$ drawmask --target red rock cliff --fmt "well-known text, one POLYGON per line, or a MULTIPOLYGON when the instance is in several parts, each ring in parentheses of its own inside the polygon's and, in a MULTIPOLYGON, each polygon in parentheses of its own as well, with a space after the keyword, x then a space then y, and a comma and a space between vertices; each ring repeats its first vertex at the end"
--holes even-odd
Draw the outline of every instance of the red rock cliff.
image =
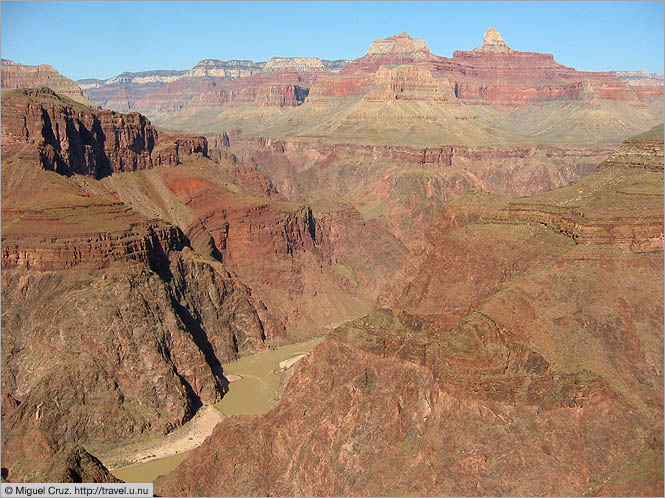
POLYGON ((59 96, 48 89, 36 90, 17 90, 3 95, 3 124, 2 133, 3 151, 11 152, 20 150, 24 144, 30 144, 38 148, 41 166, 45 169, 67 174, 76 173, 93 176, 99 178, 115 172, 140 170, 160 165, 173 166, 180 163, 181 157, 195 155, 207 156, 207 141, 202 137, 175 137, 158 133, 146 118, 138 113, 122 114, 107 110, 96 111, 59 96))

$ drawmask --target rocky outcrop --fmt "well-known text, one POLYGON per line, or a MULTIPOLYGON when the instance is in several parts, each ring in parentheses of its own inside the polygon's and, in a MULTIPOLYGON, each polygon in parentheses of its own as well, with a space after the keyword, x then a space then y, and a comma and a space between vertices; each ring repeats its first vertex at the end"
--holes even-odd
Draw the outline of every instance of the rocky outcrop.
MULTIPOLYGON (((557 209, 549 206, 529 205, 522 205, 510 206, 496 216, 495 221, 510 223, 538 223, 558 231, 570 237, 578 244, 605 244, 628 248, 635 252, 657 252, 663 250, 663 220, 662 215, 631 216, 596 219, 586 219, 585 214, 573 209, 557 209)), ((487 222, 493 219, 487 218, 487 222)))
POLYGON ((117 483, 123 482, 114 477, 102 463, 94 456, 89 453, 82 447, 74 443, 70 443, 63 446, 50 460, 48 467, 38 479, 42 482, 67 483, 117 483))
POLYGON ((435 80, 429 70, 416 66, 401 66, 391 69, 381 66, 375 75, 372 88, 363 98, 368 101, 417 100, 422 100, 434 102, 447 102, 455 100, 454 88, 448 80, 435 80))
POLYGON ((606 185, 593 192, 584 182, 570 187, 579 189, 577 202, 547 202, 548 196, 543 196, 543 203, 531 199, 510 204, 496 215, 496 220, 511 223, 536 222, 552 228, 570 237, 578 244, 605 244, 625 248, 635 252, 663 252, 663 218, 661 202, 662 192, 656 187, 652 189, 643 184, 649 181, 642 177, 661 176, 663 169, 662 125, 641 136, 624 142, 619 150, 600 165, 595 175, 610 184, 612 191, 608 192, 606 185), (619 175, 637 176, 633 185, 620 183, 614 178, 619 175), (605 205, 603 197, 618 196, 610 205, 605 205), (642 207, 638 210, 634 209, 635 204, 642 207))
POLYGON ((403 54, 411 54, 417 52, 429 52, 429 49, 423 40, 410 37, 407 33, 403 32, 400 34, 380 40, 374 41, 370 46, 366 55, 403 54))
MULTIPOLYGON (((2 226, 2 300, 5 307, 2 323, 2 462, 12 480, 40 480, 35 472, 45 470, 51 479, 103 479, 90 458, 76 448, 56 457, 50 471, 37 464, 68 442, 83 444, 94 454, 121 442, 167 433, 191 418, 202 404, 215 403, 227 390, 222 363, 265 348, 266 335, 284 327, 270 315, 262 301, 216 258, 194 252, 188 239, 178 227, 130 208, 95 178, 98 165, 96 151, 111 165, 121 167, 129 159, 175 164, 175 158, 197 158, 205 162, 205 139, 159 135, 145 118, 137 114, 125 116, 109 111, 95 111, 48 91, 17 91, 3 94, 2 226), (64 173, 79 172, 87 175, 62 176, 44 168, 42 152, 46 146, 58 151, 57 160, 68 166, 64 173), (76 154, 77 147, 90 152, 83 163, 76 154), (149 155, 148 136, 155 141, 149 155)), ((137 178, 114 174, 131 183, 137 178)))
POLYGON ((494 28, 490 28, 485 34, 483 44, 475 49, 474 48, 474 52, 479 52, 502 53, 513 52, 506 44, 499 32, 494 28))
POLYGON ((11 451, 33 429, 44 431, 57 442, 76 441, 98 449, 107 448, 116 441, 167 433, 192 417, 200 405, 217 402, 227 389, 221 364, 235 358, 239 353, 263 348, 263 329, 247 289, 238 283, 218 264, 205 263, 187 251, 172 253, 157 266, 138 264, 114 264, 101 271, 91 271, 81 267, 62 272, 42 272, 20 269, 3 270, 3 300, 8 310, 3 321, 3 390, 19 403, 13 410, 3 412, 3 436, 3 464, 11 469, 22 465, 21 454, 11 451))
POLYGON ((265 72, 273 72, 294 71, 299 72, 322 71, 326 71, 326 67, 321 59, 313 57, 295 57, 291 58, 277 57, 273 57, 266 62, 262 70, 265 72))
POLYGON ((543 264, 543 257, 554 260, 573 245, 606 247, 638 254, 663 252, 663 213, 661 176, 662 178, 662 127, 658 138, 658 131, 625 142, 619 150, 600 165, 594 173, 565 187, 518 199, 509 199, 477 191, 447 204, 426 232, 424 248, 412 253, 407 264, 383 291, 378 301, 379 306, 415 310, 429 314, 437 311, 452 313, 463 308, 464 303, 476 303, 496 292, 512 279, 526 273, 543 264), (473 285, 463 285, 473 268, 480 265, 485 267, 484 274, 474 277, 473 285), (502 246, 501 253, 492 253, 491 246, 502 246))
POLYGON ((125 73, 106 80, 80 80, 83 89, 91 99, 103 106, 120 112, 137 111, 149 116, 154 120, 186 110, 186 112, 211 106, 220 106, 233 102, 254 102, 258 92, 257 106, 290 106, 299 105, 304 101, 313 78, 306 75, 319 74, 325 75, 337 73, 349 61, 343 60, 329 61, 316 58, 296 57, 292 58, 274 57, 266 62, 256 62, 244 60, 223 61, 215 59, 200 60, 192 69, 184 71, 151 71, 135 73, 125 73), (233 84, 236 80, 240 81, 239 85, 233 84))
MULTIPOLYGON (((255 74, 263 69, 266 63, 249 61, 250 60, 236 60, 224 61, 213 59, 205 59, 200 61, 190 70, 183 72, 182 79, 195 78, 204 78, 209 77, 234 79, 255 74)), ((130 83, 139 84, 143 82, 134 78, 130 83)))
MULTIPOLYGON (((88 204, 85 208, 94 210, 97 216, 110 218, 116 216, 114 222, 119 223, 130 219, 130 229, 113 232, 98 232, 92 231, 69 234, 58 234, 56 227, 68 229, 54 222, 48 211, 9 209, 3 209, 3 219, 7 222, 19 222, 27 231, 22 231, 16 226, 3 234, 2 260, 3 268, 8 269, 22 267, 29 270, 48 271, 64 270, 80 265, 105 268, 115 262, 125 262, 138 261, 149 264, 161 256, 175 250, 180 250, 187 244, 184 235, 177 228, 157 221, 137 223, 133 214, 127 206, 121 203, 114 204, 88 204), (36 234, 38 227, 43 227, 41 237, 36 234)), ((65 216, 76 216, 81 206, 64 210, 65 216)))
POLYGON ((540 146, 507 148, 451 146, 422 148, 394 146, 373 146, 350 144, 330 144, 319 142, 285 141, 262 138, 233 137, 230 141, 230 148, 241 163, 252 164, 269 174, 279 192, 291 198, 306 198, 313 192, 329 200, 345 197, 362 209, 366 219, 375 219, 408 245, 417 244, 422 236, 422 227, 430 223, 443 204, 475 188, 508 195, 527 195, 561 186, 591 173, 597 165, 613 152, 615 148, 579 149, 540 146))
POLYGON ((471 51, 454 51, 452 62, 458 63, 458 68, 444 60, 436 64, 436 74, 449 78, 457 83, 457 97, 466 101, 482 101, 520 104, 525 102, 548 101, 563 98, 577 100, 587 95, 578 89, 584 87, 593 89, 593 96, 599 99, 630 102, 639 106, 640 99, 636 92, 624 82, 611 73, 592 72, 579 72, 572 68, 563 66, 554 61, 553 55, 512 50, 507 46, 498 32, 492 28, 486 33, 484 44, 471 51))
POLYGON ((317 78, 310 89, 308 97, 308 102, 313 103, 327 103, 331 101, 331 98, 346 97, 350 97, 362 94, 369 88, 374 78, 370 75, 359 76, 327 75, 317 76, 317 78))
POLYGON ((1 85, 3 89, 28 88, 36 88, 47 87, 56 92, 84 105, 95 106, 90 100, 83 96, 81 89, 74 81, 61 75, 56 69, 49 65, 26 66, 7 59, 2 59, 1 72, 2 76, 1 85))
POLYGON ((277 85, 263 85, 258 88, 254 102, 258 107, 294 107, 302 104, 305 100, 309 92, 308 88, 295 85, 286 85, 281 84, 277 85))
POLYGON ((115 172, 134 171, 159 166, 173 166, 179 164, 183 156, 207 156, 207 143, 203 137, 174 137, 164 134, 159 134, 146 118, 138 113, 122 114, 107 110, 94 111, 64 98, 47 89, 37 90, 18 90, 3 96, 3 154, 21 151, 27 145, 38 149, 41 167, 64 174, 79 173, 99 178, 115 172))
POLYGON ((665 78, 663 75, 655 73, 647 73, 639 71, 615 71, 612 73, 632 86, 657 87, 662 87, 665 85, 665 78))
POLYGON ((375 223, 366 223, 358 211, 338 202, 310 206, 305 202, 285 202, 266 174, 250 163, 238 160, 225 149, 212 153, 222 164, 214 164, 208 161, 177 168, 158 168, 133 180, 125 176, 115 175, 104 180, 105 187, 115 196, 145 214, 169 220, 181 228, 193 248, 199 253, 221 262, 247 285, 265 306, 263 323, 269 323, 272 316, 276 325, 264 327, 265 337, 274 343, 290 341, 293 334, 312 335, 321 329, 361 315, 367 311, 389 274, 400 266, 407 252, 397 238, 375 223))
POLYGON ((630 168, 641 168, 656 172, 662 172, 664 160, 663 145, 663 124, 642 135, 624 142, 618 151, 600 165, 599 168, 609 168, 613 167, 630 168))
MULTIPOLYGON (((510 332, 482 314, 474 314, 452 331, 433 320, 383 310, 339 328, 312 355, 300 361, 279 406, 265 416, 229 418, 217 426, 211 437, 172 473, 156 480, 156 493, 179 496, 219 494, 246 495, 385 495, 396 489, 402 494, 433 495, 583 493, 607 472, 617 472, 622 462, 639 460, 641 450, 650 455, 657 453, 640 442, 640 431, 649 426, 644 417, 629 410, 602 378, 591 372, 568 373, 557 370, 538 352, 517 343, 510 332), (209 476, 204 481, 195 477, 202 474, 209 476), (337 365, 331 377, 331 365, 337 365)), ((640 485, 641 492, 658 491, 658 471, 650 467, 640 485)))
POLYGON ((399 65, 419 63, 424 64, 438 59, 438 56, 431 54, 426 44, 423 40, 413 38, 404 32, 397 35, 380 40, 374 41, 370 46, 366 55, 350 62, 340 71, 340 75, 347 75, 357 73, 375 73, 381 66, 390 65, 399 65))
MULTIPOLYGON (((93 455, 89 453, 81 446, 75 443, 68 442, 59 446, 48 436, 44 432, 34 428, 25 437, 20 445, 21 441, 11 440, 11 448, 7 449, 3 448, 3 460, 6 455, 11 455, 6 464, 20 463, 11 468, 3 466, 3 482, 77 482, 100 483, 115 483, 122 482, 113 476, 103 464, 93 455)), ((3 440, 3 444, 7 444, 7 440, 3 440)))
MULTIPOLYGON (((510 48, 493 27, 486 34, 483 45, 468 51, 455 50, 452 59, 432 54, 425 43, 404 33, 372 43, 366 55, 352 61, 327 61, 314 58, 276 57, 236 76, 227 74, 226 64, 219 61, 202 61, 202 77, 183 77, 176 81, 135 84, 106 85, 86 90, 96 102, 119 111, 139 110, 167 128, 210 133, 229 127, 241 127, 247 135, 303 140, 414 145, 489 145, 538 143, 559 144, 615 143, 650 127, 662 120, 662 85, 632 86, 613 73, 577 71, 556 62, 552 54, 517 51, 510 48), (273 107, 284 111, 258 112, 256 107, 273 107), (294 115, 282 120, 285 112, 294 115), (412 101, 424 103, 410 106, 412 101)), ((228 66, 249 68, 250 62, 234 64, 228 66)))

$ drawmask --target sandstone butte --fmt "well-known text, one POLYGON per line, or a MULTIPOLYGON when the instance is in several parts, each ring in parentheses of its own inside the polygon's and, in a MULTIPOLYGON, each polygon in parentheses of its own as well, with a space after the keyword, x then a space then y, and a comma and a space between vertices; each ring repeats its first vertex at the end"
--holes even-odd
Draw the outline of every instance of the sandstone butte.
MULTIPOLYGON (((280 57, 267 62, 202 60, 193 70, 120 75, 114 82, 86 82, 86 95, 118 97, 128 107, 102 111, 47 88, 2 90, 2 456, 3 480, 114 481, 99 459, 119 445, 169 433, 228 390, 223 365, 239 356, 330 331, 325 342, 295 366, 281 403, 265 416, 227 418, 192 456, 155 484, 159 495, 364 495, 663 494, 663 141, 662 126, 616 146, 617 138, 649 127, 662 100, 662 86, 631 86, 610 73, 581 73, 557 64, 551 55, 512 51, 495 30, 489 30, 481 47, 446 59, 430 53, 425 43, 403 34, 373 43, 367 55, 352 62, 280 57), (571 135, 595 129, 602 137, 594 147, 574 145, 562 134, 538 144, 487 119, 500 105, 556 129, 560 109, 565 109, 571 135), (140 113, 143 103, 173 124, 203 119, 207 110, 226 113, 220 129, 212 127, 202 136, 160 131, 140 113), (252 135, 241 129, 256 110, 306 129, 301 136, 267 122, 269 133, 252 135), (454 121, 462 131, 448 141, 442 128, 430 129, 432 110, 456 106, 454 121), (405 124, 417 122, 437 143, 391 142, 405 124), (337 113, 337 99, 356 99, 349 113, 321 121, 319 112, 337 113), (365 123, 355 143, 344 143, 343 123, 365 123), (619 113, 629 125, 619 129, 597 128, 597 122, 619 113), (493 130, 500 135, 497 144, 478 146, 493 130), (390 121, 375 109, 395 104, 390 121), (397 122, 393 136, 376 122, 397 122), (388 143, 376 144, 376 133, 385 134, 388 143), (313 114, 319 129, 306 128, 313 114)), ((15 86, 43 86, 42 81, 15 75, 15 86)))
POLYGON ((235 67, 238 61, 203 61, 190 71, 182 71, 175 81, 145 79, 142 73, 130 73, 109 80, 86 83, 85 96, 101 105, 121 111, 136 110, 144 113, 159 125, 200 133, 220 132, 239 127, 245 135, 312 141, 375 143, 385 145, 492 145, 525 144, 575 145, 616 143, 662 122, 663 80, 629 73, 583 72, 556 63, 552 54, 526 52, 510 49, 497 30, 491 28, 486 34, 482 45, 471 51, 455 51, 452 58, 432 54, 423 40, 413 38, 405 33, 373 42, 364 56, 351 61, 324 61, 312 58, 274 58, 266 63, 246 63, 244 72, 228 73, 224 66, 235 67), (211 65, 221 68, 217 71, 196 69, 211 65))

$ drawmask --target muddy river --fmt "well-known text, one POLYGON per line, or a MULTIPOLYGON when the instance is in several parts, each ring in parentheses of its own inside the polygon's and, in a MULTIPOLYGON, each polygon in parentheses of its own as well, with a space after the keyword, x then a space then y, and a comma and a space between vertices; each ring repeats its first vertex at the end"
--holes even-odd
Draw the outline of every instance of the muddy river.
MULTIPOLYGON (((320 337, 302 343, 294 344, 249 356, 244 357, 233 363, 224 364, 224 375, 236 375, 242 378, 229 384, 229 392, 214 406, 226 416, 245 414, 260 414, 268 412, 273 406, 273 399, 277 393, 281 376, 275 372, 280 363, 309 352, 324 339, 320 337)), ((120 469, 115 469, 111 472, 118 478, 126 482, 152 482, 159 476, 170 472, 181 462, 185 459, 190 452, 186 451, 175 455, 120 469)))

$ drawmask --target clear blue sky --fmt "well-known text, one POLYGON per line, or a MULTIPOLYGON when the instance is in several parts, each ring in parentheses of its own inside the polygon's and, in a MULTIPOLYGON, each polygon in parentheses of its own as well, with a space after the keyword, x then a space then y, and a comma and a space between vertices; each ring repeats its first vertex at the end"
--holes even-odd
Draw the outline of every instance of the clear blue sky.
POLYGON ((25 2, 1 1, 1 56, 25 64, 49 63, 69 78, 107 78, 123 72, 159 69, 189 69, 203 58, 266 60, 273 56, 313 56, 327 59, 356 58, 364 55, 371 41, 406 31, 412 36, 424 39, 434 54, 450 57, 455 49, 470 50, 482 43, 483 34, 490 27, 497 27, 510 47, 518 50, 553 53, 557 62, 583 70, 636 70, 663 73, 664 2, 324 2, 25 2))

